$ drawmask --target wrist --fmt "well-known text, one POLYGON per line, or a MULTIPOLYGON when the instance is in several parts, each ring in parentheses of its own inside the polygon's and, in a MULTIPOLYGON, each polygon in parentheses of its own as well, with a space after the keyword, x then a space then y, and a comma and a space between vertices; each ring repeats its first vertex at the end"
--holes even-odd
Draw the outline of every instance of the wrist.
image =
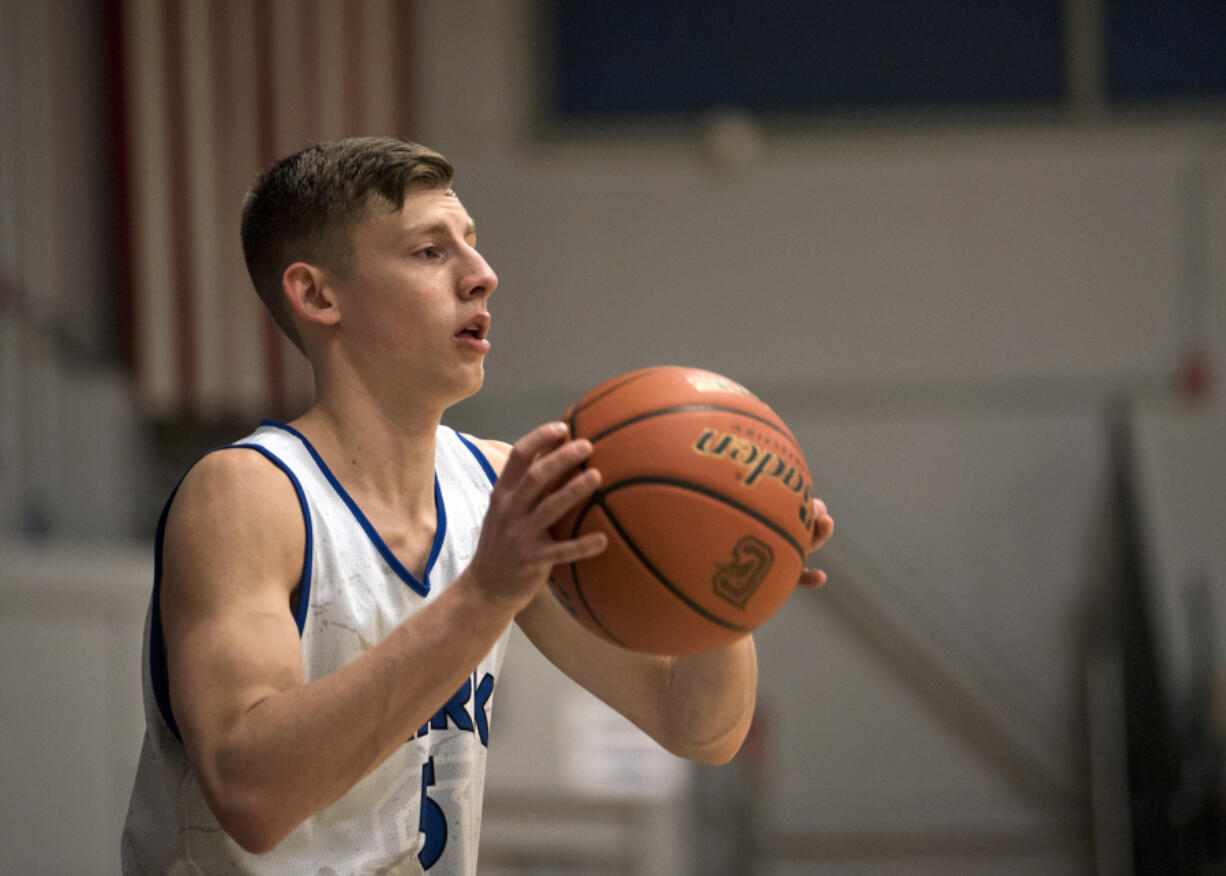
POLYGON ((469 566, 447 589, 455 592, 457 597, 463 605, 463 611, 469 617, 487 619, 492 626, 505 627, 527 605, 523 599, 501 596, 469 566))

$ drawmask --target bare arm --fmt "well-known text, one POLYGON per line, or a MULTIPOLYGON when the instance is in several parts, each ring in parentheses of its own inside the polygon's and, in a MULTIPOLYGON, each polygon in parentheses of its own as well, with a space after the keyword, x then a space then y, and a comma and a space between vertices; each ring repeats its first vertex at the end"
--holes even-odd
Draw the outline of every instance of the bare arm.
POLYGON ((358 660, 323 678, 304 684, 300 644, 289 599, 300 573, 305 535, 297 500, 286 478, 253 451, 229 450, 208 456, 183 480, 166 525, 161 602, 173 707, 190 761, 206 799, 222 826, 249 852, 268 851, 304 819, 333 802, 404 743, 463 682, 519 610, 538 593, 554 563, 593 554, 604 546, 601 538, 555 544, 548 536, 549 513, 561 514, 595 488, 590 479, 578 479, 548 494, 545 487, 580 461, 590 449, 544 427, 526 436, 491 498, 491 512, 472 564, 451 586, 358 660), (312 751, 312 769, 302 771, 297 753, 312 751))
MULTIPOLYGON (((723 764, 736 755, 750 727, 756 702, 757 662, 753 636, 746 636, 725 647, 702 654, 679 657, 666 657, 632 652, 613 645, 579 626, 548 592, 542 591, 515 619, 528 638, 559 669, 622 714, 673 754, 711 764, 723 764)), ((815 523, 812 549, 817 550, 831 536, 834 524, 822 502, 815 500, 815 523)), ((820 586, 827 579, 822 571, 805 569, 799 582, 804 586, 820 586)), ((507 452, 506 446, 491 442, 483 442, 496 469, 507 452)))
POLYGON ((744 637, 728 646, 705 654, 680 657, 668 657, 630 652, 599 638, 574 621, 549 592, 543 592, 515 619, 528 638, 556 667, 633 722, 670 752, 688 759, 715 764, 725 763, 737 753, 752 721, 756 697, 757 673, 756 653, 751 635, 744 637))

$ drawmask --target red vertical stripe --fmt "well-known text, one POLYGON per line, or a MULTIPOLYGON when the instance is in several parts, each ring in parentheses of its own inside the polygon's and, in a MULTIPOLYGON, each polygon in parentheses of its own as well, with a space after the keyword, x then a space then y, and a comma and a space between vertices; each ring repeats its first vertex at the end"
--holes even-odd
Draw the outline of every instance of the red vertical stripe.
MULTIPOLYGON (((231 140, 234 124, 229 72, 232 62, 228 25, 229 2, 225 0, 211 0, 208 7, 208 38, 211 70, 210 94, 213 129, 210 133, 211 162, 219 192, 229 192, 233 174, 231 140)), ((222 385, 234 386, 237 355, 234 333, 225 330, 224 326, 215 336, 222 347, 221 355, 215 359, 220 367, 222 385)), ((238 210, 235 203, 233 212, 222 209, 217 218, 221 228, 232 235, 238 210)), ((225 303, 230 297, 227 289, 206 290, 223 301, 219 318, 224 322, 228 307, 225 303)), ((222 399, 223 408, 233 410, 238 407, 237 398, 222 399)), ((220 282, 225 283, 226 272, 219 273, 220 282)), ((214 261, 220 263, 219 253, 212 253, 214 261)))
MULTIPOLYGON (((275 116, 273 53, 270 4, 265 0, 256 0, 255 5, 255 39, 257 58, 256 94, 257 100, 258 149, 262 169, 266 168, 277 159, 275 116)), ((264 348, 270 402, 275 412, 282 413, 286 406, 286 380, 281 351, 282 335, 270 316, 264 320, 263 329, 264 348)))
POLYGON ((201 251, 200 242, 213 240, 211 234, 201 235, 199 206, 219 209, 218 221, 227 214, 231 189, 237 199, 254 174, 285 152, 319 138, 332 84, 338 86, 344 101, 338 135, 387 133, 370 129, 366 110, 380 100, 378 115, 400 136, 418 138, 417 63, 414 22, 419 6, 412 0, 384 0, 392 48, 390 66, 368 63, 364 55, 377 35, 382 53, 384 36, 365 33, 373 11, 367 0, 349 0, 339 7, 340 83, 324 83, 315 69, 298 62, 317 55, 324 40, 320 28, 325 13, 318 0, 301 0, 293 11, 292 34, 277 29, 291 22, 278 20, 279 5, 267 0, 215 0, 208 4, 207 35, 187 31, 194 0, 158 0, 156 26, 132 30, 130 0, 106 0, 114 193, 115 308, 122 355, 131 364, 135 379, 157 390, 165 414, 212 415, 200 405, 217 401, 233 412, 257 406, 284 413, 310 381, 273 321, 267 316, 249 335, 201 330, 198 295, 230 293, 199 288, 201 268, 223 263, 222 282, 233 283, 237 241, 228 238, 229 221, 218 232, 218 252, 201 251), (165 152, 156 161, 167 177, 154 180, 148 194, 166 199, 153 207, 168 227, 156 230, 167 251, 149 252, 140 231, 148 220, 135 196, 142 182, 136 160, 148 146, 165 152), (215 73, 209 86, 213 125, 194 140, 189 90, 196 84, 183 51, 207 38, 210 65, 215 73), (152 108, 134 108, 131 56, 152 60, 164 94, 152 108), (210 168, 217 174, 217 203, 197 205, 192 201, 200 187, 190 172, 210 168), (251 70, 250 93, 230 94, 235 65, 251 70), (280 76, 295 77, 291 105, 278 105, 280 76), (230 37, 239 37, 232 14, 249 22, 241 59, 230 37), (167 270, 164 288, 142 289, 143 277, 167 270), (235 370, 256 362, 261 375, 254 386, 235 370), (204 387, 232 386, 225 399, 204 398, 204 387), (283 35, 292 45, 294 58, 272 51, 283 35), (157 360, 141 347, 150 339, 157 343, 157 360), (202 372, 215 364, 225 372, 219 376, 202 372), (202 165, 188 159, 205 156, 210 160, 202 165), (380 82, 367 81, 367 73, 379 75, 380 82), (147 324, 154 314, 164 325, 147 324), (160 398, 168 384, 173 397, 160 398), (205 341, 222 349, 203 349, 205 341), (172 349, 162 360, 163 344, 172 349))
POLYGON ((416 125, 417 121, 416 90, 417 76, 415 42, 415 0, 400 0, 392 4, 393 50, 393 77, 391 95, 394 105, 393 121, 396 136, 417 141, 416 125))
POLYGON ((364 57, 364 21, 365 3, 348 3, 343 21, 343 47, 344 57, 343 76, 344 114, 344 137, 361 136, 371 132, 365 131, 364 95, 366 91, 364 57))
MULTIPOLYGON (((308 132, 309 139, 318 139, 321 122, 321 94, 319 80, 319 70, 317 65, 304 65, 302 72, 302 89, 300 113, 303 131, 308 132)), ((317 0, 310 0, 299 4, 299 43, 302 56, 308 58, 317 57, 319 50, 319 20, 317 0)), ((303 147, 309 144, 303 143, 303 147)))
POLYGON ((254 4, 254 25, 257 60, 256 94, 257 98, 257 139, 261 164, 265 168, 277 158, 275 136, 275 114, 273 55, 271 11, 267 0, 258 0, 254 4))
POLYGON ((192 298, 193 275, 191 258, 189 174, 187 124, 185 108, 186 96, 183 66, 182 8, 179 0, 168 0, 164 7, 162 47, 166 86, 168 137, 167 147, 170 153, 171 231, 175 311, 174 326, 180 407, 188 412, 194 408, 196 399, 195 385, 196 351, 192 298))
POLYGON ((113 260, 114 301, 115 305, 114 319, 118 350, 121 360, 136 379, 140 379, 139 358, 136 354, 137 316, 135 301, 133 258, 133 208, 130 189, 131 182, 128 103, 126 91, 124 13, 124 0, 107 0, 104 8, 108 118, 110 126, 107 132, 111 175, 111 251, 113 260))
MULTIPOLYGON (((231 123, 228 111, 230 100, 229 78, 225 74, 230 63, 230 56, 227 23, 228 3, 223 0, 215 0, 209 4, 208 35, 213 75, 210 82, 214 123, 220 131, 227 130, 231 123)), ((213 141, 213 148, 223 150, 218 157, 225 157, 224 140, 219 133, 213 141)))

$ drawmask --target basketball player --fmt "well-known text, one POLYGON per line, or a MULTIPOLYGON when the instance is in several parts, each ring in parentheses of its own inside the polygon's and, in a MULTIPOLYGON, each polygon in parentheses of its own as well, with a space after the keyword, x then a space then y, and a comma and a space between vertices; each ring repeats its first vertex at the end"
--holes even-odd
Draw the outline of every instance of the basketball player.
MULTIPOLYGON (((316 382, 315 406, 290 424, 266 422, 247 438, 199 460, 173 493, 158 525, 154 589, 146 632, 145 691, 147 730, 121 847, 124 873, 420 874, 475 872, 491 705, 512 620, 550 660, 677 755, 713 764, 732 758, 746 734, 755 703, 756 667, 752 638, 698 657, 666 658, 630 653, 597 639, 572 620, 545 588, 552 565, 591 557, 606 547, 602 533, 554 542, 547 527, 599 487, 599 472, 578 468, 592 449, 586 441, 569 441, 563 423, 544 424, 510 446, 463 436, 440 424, 445 409, 481 388, 496 276, 477 250, 473 222, 450 187, 453 170, 443 157, 416 144, 384 139, 358 139, 311 147, 274 165, 254 186, 243 211, 243 248, 254 284, 279 324, 310 359, 316 382)), ((813 548, 828 539, 834 523, 818 502, 813 548)), ((807 570, 802 584, 820 585, 825 575, 807 570)))

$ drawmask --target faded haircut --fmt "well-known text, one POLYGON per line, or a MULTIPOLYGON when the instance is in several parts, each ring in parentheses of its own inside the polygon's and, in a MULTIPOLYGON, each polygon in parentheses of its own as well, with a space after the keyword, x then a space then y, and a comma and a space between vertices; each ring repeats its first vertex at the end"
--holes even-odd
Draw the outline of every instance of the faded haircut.
POLYGON ((455 171, 443 155, 413 142, 387 137, 365 137, 318 143, 278 161, 258 178, 246 197, 242 213, 241 235, 244 257, 254 288, 280 328, 299 349, 306 353, 281 289, 282 275, 289 265, 300 260, 341 274, 349 268, 352 255, 350 231, 367 216, 373 204, 382 201, 391 211, 402 209, 407 192, 413 189, 449 189, 455 171))

